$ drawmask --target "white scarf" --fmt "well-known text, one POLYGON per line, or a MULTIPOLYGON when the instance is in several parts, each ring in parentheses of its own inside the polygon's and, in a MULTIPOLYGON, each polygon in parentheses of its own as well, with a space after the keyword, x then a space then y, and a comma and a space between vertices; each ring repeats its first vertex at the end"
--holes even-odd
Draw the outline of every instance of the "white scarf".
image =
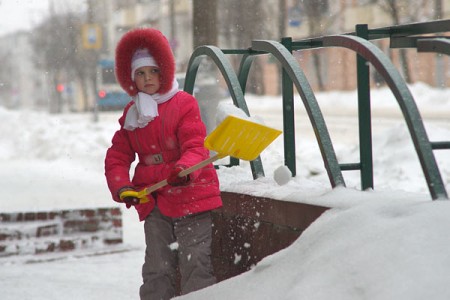
POLYGON ((158 93, 151 95, 141 92, 140 92, 135 96, 133 98, 134 104, 130 106, 125 118, 124 129, 131 131, 137 128, 143 128, 156 117, 158 116, 158 105, 168 101, 179 91, 178 87, 178 83, 175 78, 170 91, 164 94, 160 94, 158 93))

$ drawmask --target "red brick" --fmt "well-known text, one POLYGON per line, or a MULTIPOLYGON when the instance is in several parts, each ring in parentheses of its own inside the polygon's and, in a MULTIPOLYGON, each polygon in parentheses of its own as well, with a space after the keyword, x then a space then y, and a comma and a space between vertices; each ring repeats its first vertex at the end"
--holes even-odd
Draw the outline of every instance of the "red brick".
POLYGON ((122 214, 120 209, 121 208, 118 207, 110 209, 110 211, 111 215, 115 216, 120 215, 122 214))
POLYGON ((101 209, 97 209, 97 214, 100 216, 107 216, 107 214, 110 210, 111 209, 103 208, 99 208, 101 209))
POLYGON ((12 236, 10 234, 0 233, 0 241, 10 239, 12 236))
POLYGON ((48 215, 48 219, 51 220, 55 219, 56 217, 60 216, 60 212, 49 212, 48 215))
POLYGON ((114 244, 119 244, 123 242, 122 238, 109 239, 105 238, 104 241, 104 243, 109 245, 114 244))
POLYGON ((1 215, 0 213, 0 222, 10 222, 11 220, 11 214, 2 213, 1 215))
POLYGON ((75 243, 73 241, 69 240, 60 240, 59 247, 60 250, 63 251, 67 251, 74 250, 75 248, 75 243))
POLYGON ((36 214, 32 212, 28 213, 25 213, 24 218, 25 221, 35 221, 36 219, 36 214))
POLYGON ((43 237, 57 234, 58 232, 58 225, 54 224, 55 225, 50 225, 42 226, 38 227, 36 233, 36 237, 43 237))
POLYGON ((122 227, 122 220, 120 219, 115 219, 111 220, 113 227, 122 227))
POLYGON ((92 220, 87 220, 83 222, 80 223, 80 231, 87 232, 95 232, 99 230, 99 222, 100 221, 91 219, 92 220))
POLYGON ((86 209, 81 211, 81 215, 84 216, 88 218, 92 218, 96 216, 96 211, 91 209, 86 209))
POLYGON ((37 214, 37 220, 47 220, 48 218, 48 213, 44 212, 40 212, 38 213, 37 214))
MULTIPOLYGON (((28 243, 29 250, 37 253, 41 253, 57 251, 71 251, 76 249, 79 244, 89 248, 96 240, 104 243, 105 245, 123 243, 121 233, 122 225, 122 214, 120 208, 107 208, 76 210, 29 212, 4 214, 0 214, 0 222, 12 222, 57 220, 62 218, 63 235, 71 235, 71 237, 63 237, 59 242, 52 242, 52 238, 47 236, 57 234, 61 224, 54 224, 40 225, 36 223, 35 234, 30 235, 37 238, 36 243, 32 242, 28 243), (105 238, 103 233, 97 234, 100 230, 110 233, 111 238, 105 238), (76 234, 81 232, 81 235, 76 234)), ((0 235, 0 240, 7 240, 30 239, 29 235, 23 235, 19 232, 15 233, 3 232, 0 235)))
POLYGON ((56 244, 53 242, 52 242, 48 245, 47 250, 47 252, 54 252, 56 249, 56 244))
POLYGON ((24 214, 22 213, 17 213, 15 216, 15 218, 13 218, 13 221, 15 221, 19 222, 24 220, 24 214))

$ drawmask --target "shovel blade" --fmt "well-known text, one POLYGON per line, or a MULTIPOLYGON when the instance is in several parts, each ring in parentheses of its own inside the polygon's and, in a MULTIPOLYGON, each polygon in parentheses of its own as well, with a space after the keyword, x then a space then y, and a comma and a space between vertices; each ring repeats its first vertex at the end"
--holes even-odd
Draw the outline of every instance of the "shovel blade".
POLYGON ((256 159, 264 149, 278 137, 282 132, 276 129, 265 126, 257 123, 232 116, 228 116, 222 123, 217 126, 215 130, 208 135, 204 143, 207 149, 217 152, 221 157, 230 156, 244 160, 250 161, 256 159))

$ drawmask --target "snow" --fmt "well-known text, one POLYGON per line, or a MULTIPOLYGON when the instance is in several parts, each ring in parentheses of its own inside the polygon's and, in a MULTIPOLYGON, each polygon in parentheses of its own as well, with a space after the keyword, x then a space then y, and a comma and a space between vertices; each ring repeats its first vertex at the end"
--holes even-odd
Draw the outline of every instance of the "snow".
MULTIPOLYGON (((359 172, 344 172, 347 188, 331 189, 312 130, 300 104, 296 106, 297 162, 297 177, 292 177, 283 167, 282 136, 274 141, 261 155, 266 176, 253 181, 248 161, 231 168, 222 167, 218 170, 222 190, 289 201, 321 205, 332 207, 318 219, 289 247, 264 259, 248 272, 205 289, 176 299, 343 299, 450 299, 450 232, 450 201, 431 201, 417 158, 397 105, 390 91, 382 88, 373 91, 375 191, 359 192, 359 172)), ((1 212, 32 211, 73 208, 118 206, 110 199, 103 173, 104 154, 117 127, 118 112, 102 113, 96 124, 90 114, 70 114, 50 115, 44 112, 24 111, 11 111, 0 108, 0 165, 1 212)), ((11 257, 0 259, 0 287, 3 299, 138 299, 145 245, 142 226, 133 210, 123 209, 125 251, 104 255, 92 256, 74 253, 59 257, 48 254, 42 262, 25 263, 11 257)), ((356 111, 356 92, 334 92, 317 94, 340 162, 354 162, 358 159, 356 111)), ((449 140, 450 89, 434 89, 422 84, 414 84, 411 90, 424 117, 430 140, 442 141, 449 140)), ((278 129, 282 128, 281 102, 279 98, 248 95, 247 100, 252 117, 278 129)), ((435 153, 446 187, 450 192, 450 151, 440 150, 435 153)), ((226 114, 227 108, 219 108, 219 114, 226 114)))
POLYGON ((450 223, 448 216, 449 203, 444 201, 429 203, 409 200, 373 199, 375 201, 364 201, 347 209, 331 210, 313 223, 295 243, 288 248, 266 258, 250 271, 227 281, 218 284, 213 288, 202 290, 180 299, 361 299, 448 299, 450 295, 448 270, 450 265, 448 230, 450 223))

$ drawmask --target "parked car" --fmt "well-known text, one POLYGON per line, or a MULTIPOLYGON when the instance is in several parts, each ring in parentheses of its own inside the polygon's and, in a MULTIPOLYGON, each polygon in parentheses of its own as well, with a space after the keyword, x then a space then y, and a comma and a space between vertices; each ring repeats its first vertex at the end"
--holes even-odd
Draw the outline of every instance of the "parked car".
POLYGON ((97 65, 97 94, 96 96, 97 106, 99 110, 122 110, 131 99, 131 98, 120 86, 117 81, 114 72, 114 61, 111 59, 100 59, 97 65))

